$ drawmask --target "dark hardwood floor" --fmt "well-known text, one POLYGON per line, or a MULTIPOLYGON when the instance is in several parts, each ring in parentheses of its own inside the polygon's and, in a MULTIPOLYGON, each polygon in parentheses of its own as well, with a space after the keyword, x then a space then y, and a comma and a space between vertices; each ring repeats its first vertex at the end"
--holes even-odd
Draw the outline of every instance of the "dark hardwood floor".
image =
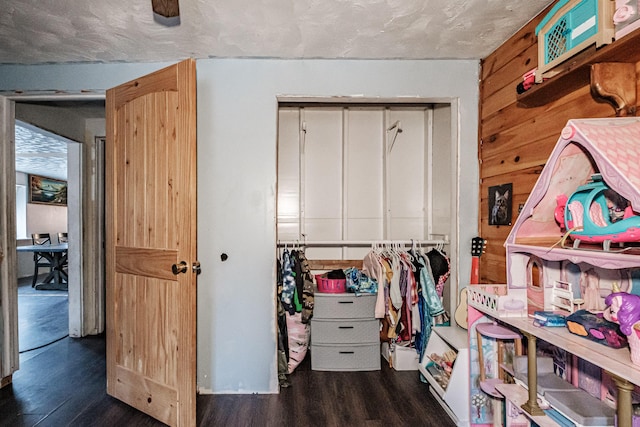
MULTIPOLYGON (((379 372, 326 372, 312 371, 306 359, 289 378, 291 386, 281 390, 280 394, 224 395, 200 395, 197 399, 197 422, 199 426, 427 426, 442 427, 455 425, 429 393, 428 386, 420 382, 416 371, 394 371, 385 366, 379 372)), ((0 426, 161 426, 162 424, 106 394, 105 363, 105 344, 104 335, 79 339, 66 338, 51 345, 23 363, 20 370, 14 374, 13 384, 0 390, 0 426)))
MULTIPOLYGON (((308 357, 289 378, 290 387, 282 388, 280 394, 224 395, 198 395, 197 400, 197 425, 202 426, 410 426, 446 427, 455 425, 431 395, 426 384, 421 382, 417 371, 395 371, 389 368, 383 360, 383 370, 371 372, 329 372, 311 371, 308 357)), ((0 426, 158 426, 162 424, 106 394, 105 353, 105 340, 103 335, 77 339, 66 337, 47 346, 21 355, 21 369, 14 374, 12 384, 0 390, 0 426)))

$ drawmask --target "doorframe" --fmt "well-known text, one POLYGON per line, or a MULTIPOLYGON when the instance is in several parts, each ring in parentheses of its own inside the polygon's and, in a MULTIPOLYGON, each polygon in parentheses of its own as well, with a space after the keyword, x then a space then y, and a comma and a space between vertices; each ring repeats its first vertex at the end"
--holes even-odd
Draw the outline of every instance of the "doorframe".
MULTIPOLYGON (((23 93, 19 95, 0 95, 0 200, 7 200, 6 209, 0 209, 0 303, 0 319, 0 388, 10 383, 12 374, 19 369, 17 287, 17 270, 15 208, 15 103, 21 100, 38 101, 81 101, 105 99, 104 94, 45 94, 39 93, 23 93)), ((78 246, 78 258, 81 262, 79 279, 76 286, 69 286, 69 330, 71 336, 83 336, 104 332, 104 275, 99 278, 99 272, 104 272, 104 244, 96 240, 104 237, 104 223, 100 224, 100 218, 104 218, 104 200, 92 200, 92 189, 102 188, 104 181, 104 167, 99 165, 92 167, 92 163, 105 160, 103 156, 93 151, 98 144, 81 141, 80 183, 78 215, 82 223, 78 228, 78 241, 83 243, 78 246), (90 161, 88 166, 82 158, 90 161), (92 256, 81 256, 89 252, 92 256), (92 233, 87 233, 87 225, 92 233)))

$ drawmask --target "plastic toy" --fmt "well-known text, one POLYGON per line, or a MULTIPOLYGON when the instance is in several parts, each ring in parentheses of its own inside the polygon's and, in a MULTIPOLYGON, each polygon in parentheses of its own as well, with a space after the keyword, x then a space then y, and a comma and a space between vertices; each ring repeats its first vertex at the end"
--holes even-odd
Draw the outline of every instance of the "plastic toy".
POLYGON ((630 206, 621 207, 613 205, 612 198, 620 196, 608 187, 600 174, 593 174, 590 182, 577 188, 575 192, 567 199, 561 195, 557 197, 558 209, 564 202, 564 226, 568 233, 574 241, 573 248, 578 248, 581 241, 592 243, 602 243, 604 251, 610 251, 610 243, 640 242, 640 217, 633 212, 630 206))
POLYGON ((607 307, 603 314, 605 319, 620 324, 620 331, 627 336, 628 342, 630 349, 630 355, 632 363, 640 366, 640 296, 623 292, 613 292, 605 298, 605 303, 607 307))
POLYGON ((588 0, 558 0, 535 29, 538 40, 538 69, 536 73, 536 82, 541 83, 545 77, 552 77, 561 70, 553 70, 556 66, 561 64, 581 51, 594 44, 598 47, 612 42, 614 37, 613 10, 613 3, 608 1, 588 0))

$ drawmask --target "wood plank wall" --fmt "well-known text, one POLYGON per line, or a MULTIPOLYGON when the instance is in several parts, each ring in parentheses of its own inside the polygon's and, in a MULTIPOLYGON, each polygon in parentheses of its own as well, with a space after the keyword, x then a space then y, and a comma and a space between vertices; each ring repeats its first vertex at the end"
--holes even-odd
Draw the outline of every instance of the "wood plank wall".
MULTIPOLYGON (((557 140, 561 131, 569 118, 615 117, 615 111, 610 105, 596 102, 592 97, 588 86, 583 87, 549 104, 534 108, 521 108, 516 105, 516 85, 522 81, 522 75, 537 66, 537 40, 534 29, 550 9, 552 4, 481 62, 479 141, 480 181, 480 235, 487 240, 486 252, 480 257, 480 283, 506 283, 506 261, 504 243, 512 226, 489 226, 488 187, 509 183, 513 184, 512 223, 517 217, 519 205, 524 204, 557 140)), ((640 61, 636 66, 636 76, 640 75, 640 61)), ((636 87, 640 83, 637 78, 636 87)))

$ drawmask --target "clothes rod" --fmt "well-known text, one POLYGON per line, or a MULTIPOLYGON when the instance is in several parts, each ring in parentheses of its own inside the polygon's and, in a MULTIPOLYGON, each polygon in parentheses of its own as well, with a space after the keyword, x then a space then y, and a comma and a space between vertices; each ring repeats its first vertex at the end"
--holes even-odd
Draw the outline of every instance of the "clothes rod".
POLYGON ((279 247, 292 246, 321 247, 319 246, 334 247, 340 247, 347 246, 354 247, 358 246, 365 247, 375 245, 393 244, 406 246, 414 244, 418 246, 428 245, 449 244, 448 236, 446 236, 442 239, 412 240, 347 240, 325 241, 315 241, 311 240, 299 241, 278 241, 277 246, 279 247))

